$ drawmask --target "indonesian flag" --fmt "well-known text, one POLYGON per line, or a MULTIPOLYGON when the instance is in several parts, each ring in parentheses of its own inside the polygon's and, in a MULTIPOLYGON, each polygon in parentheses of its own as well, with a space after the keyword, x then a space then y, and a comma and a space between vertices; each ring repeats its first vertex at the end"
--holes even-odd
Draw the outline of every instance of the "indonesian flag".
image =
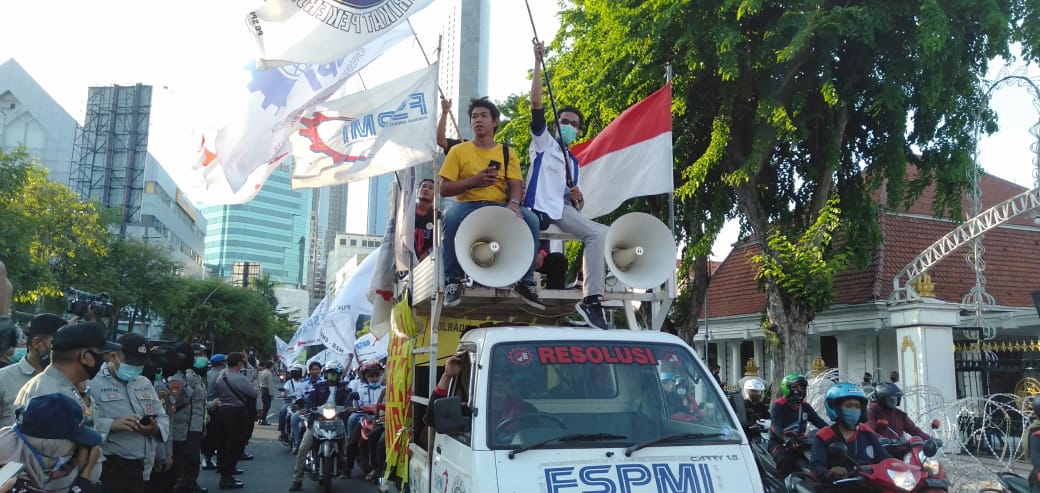
POLYGON ((670 81, 666 86, 627 109, 593 139, 575 146, 571 150, 581 164, 579 183, 585 202, 581 215, 591 219, 610 213, 626 200, 633 197, 666 193, 674 191, 673 172, 671 111, 672 89, 670 81))

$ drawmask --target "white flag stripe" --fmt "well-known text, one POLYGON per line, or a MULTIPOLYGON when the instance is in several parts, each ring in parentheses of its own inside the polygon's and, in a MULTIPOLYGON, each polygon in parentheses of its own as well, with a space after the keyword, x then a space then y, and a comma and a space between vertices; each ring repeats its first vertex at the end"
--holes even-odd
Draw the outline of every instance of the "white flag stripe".
POLYGON ((324 63, 342 56, 396 27, 400 27, 409 16, 430 4, 433 0, 356 0, 351 2, 328 0, 313 0, 306 2, 290 0, 268 0, 246 16, 246 22, 258 47, 258 67, 269 68, 298 63, 324 63))
POLYGON ((372 304, 367 298, 366 293, 371 282, 382 246, 370 253, 349 275, 335 295, 334 302, 330 305, 320 331, 320 339, 322 344, 340 354, 349 354, 353 353, 360 316, 372 316, 372 304))
POLYGON ((610 153, 583 166, 579 177, 579 185, 586 198, 586 207, 580 212, 587 218, 595 218, 613 211, 625 200, 632 197, 672 192, 672 132, 666 132, 652 138, 610 153), (589 196, 594 194, 596 199, 590 201, 589 196))
POLYGON ((371 89, 317 105, 300 120, 301 128, 293 132, 291 139, 295 164, 292 182, 294 188, 313 188, 356 181, 409 167, 431 160, 436 143, 437 64, 403 76, 371 89))

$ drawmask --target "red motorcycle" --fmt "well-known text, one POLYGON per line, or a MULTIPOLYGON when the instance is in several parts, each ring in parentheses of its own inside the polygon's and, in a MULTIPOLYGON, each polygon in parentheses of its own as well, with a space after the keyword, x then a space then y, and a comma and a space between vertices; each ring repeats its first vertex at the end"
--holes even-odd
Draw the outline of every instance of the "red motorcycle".
POLYGON ((383 468, 380 458, 383 454, 379 454, 377 449, 379 445, 378 441, 384 431, 385 415, 385 404, 381 403, 375 405, 363 406, 358 412, 362 413, 359 424, 360 435, 357 445, 358 465, 366 475, 365 479, 375 483, 381 475, 383 468))
MULTIPOLYGON (((907 463, 899 459, 889 458, 872 465, 857 465, 850 469, 850 477, 832 482, 835 491, 841 491, 841 487, 847 487, 851 490, 859 490, 858 486, 863 486, 865 490, 883 493, 933 493, 948 492, 950 484, 944 477, 937 477, 942 468, 935 469, 929 465, 921 466, 907 463)), ((816 492, 821 485, 807 475, 793 474, 789 483, 789 491, 806 492, 816 492)), ((844 443, 839 441, 828 445, 828 462, 834 464, 849 463, 848 452, 844 443)), ((931 457, 935 454, 937 448, 932 440, 924 442, 920 447, 926 447, 925 454, 927 458, 925 462, 934 461, 931 457)))
MULTIPOLYGON (((908 464, 923 469, 931 477, 938 478, 943 480, 947 479, 944 468, 934 457, 943 445, 942 440, 937 438, 925 440, 915 436, 908 439, 891 439, 881 438, 881 442, 889 454, 896 458, 901 458, 908 464)), ((933 432, 941 426, 939 420, 933 420, 930 425, 933 432)), ((888 428, 888 422, 882 419, 877 422, 879 428, 888 428)))

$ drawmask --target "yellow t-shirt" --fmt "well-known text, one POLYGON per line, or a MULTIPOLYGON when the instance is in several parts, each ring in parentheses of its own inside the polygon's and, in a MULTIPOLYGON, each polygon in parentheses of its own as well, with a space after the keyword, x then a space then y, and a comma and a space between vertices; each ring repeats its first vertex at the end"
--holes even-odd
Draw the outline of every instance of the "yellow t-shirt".
MULTIPOLYGON (((503 158, 502 144, 498 144, 490 149, 480 149, 473 142, 469 141, 453 146, 450 150, 439 173, 440 176, 452 181, 457 181, 471 177, 487 167, 491 160, 501 162, 503 158)), ((509 163, 505 169, 500 169, 498 182, 493 185, 471 189, 457 195, 455 199, 460 202, 487 201, 504 203, 509 199, 505 177, 515 180, 522 180, 521 172, 518 158, 511 146, 509 152, 509 163)))

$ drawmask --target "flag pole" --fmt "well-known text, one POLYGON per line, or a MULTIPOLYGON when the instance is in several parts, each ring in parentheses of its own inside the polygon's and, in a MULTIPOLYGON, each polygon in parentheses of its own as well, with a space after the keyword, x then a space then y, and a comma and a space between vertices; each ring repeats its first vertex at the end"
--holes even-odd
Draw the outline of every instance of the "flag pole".
MULTIPOLYGON (((674 182, 673 185, 673 190, 669 194, 669 226, 674 238, 675 232, 675 214, 674 191, 674 182)), ((670 63, 666 65, 666 83, 671 83, 673 79, 673 68, 670 63)), ((669 111, 669 119, 671 115, 669 111)), ((674 168, 674 161, 673 166, 674 168)))
MULTIPOLYGON (((406 20, 412 32, 413 36, 423 55, 429 67, 432 63, 426 52, 411 23, 410 19, 406 20)), ((454 113, 449 113, 449 115, 452 125, 456 132, 456 135, 461 135, 454 113)), ((442 47, 442 36, 438 36, 438 43, 437 51, 439 59, 442 47)), ((445 94, 438 81, 438 93, 442 99, 446 99, 445 94)))

